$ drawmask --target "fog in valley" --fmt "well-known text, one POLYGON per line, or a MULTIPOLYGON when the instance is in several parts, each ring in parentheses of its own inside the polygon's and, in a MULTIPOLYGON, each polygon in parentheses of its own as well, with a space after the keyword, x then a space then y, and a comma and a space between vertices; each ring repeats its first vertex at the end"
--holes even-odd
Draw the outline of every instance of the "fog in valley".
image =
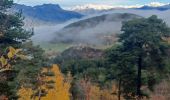
MULTIPOLYGON (((118 33, 120 33, 121 27, 121 21, 111 21, 105 20, 96 24, 94 27, 88 27, 88 25, 85 26, 80 28, 78 27, 71 29, 67 29, 63 31, 61 31, 63 28, 71 23, 73 23, 79 21, 79 20, 73 20, 71 21, 60 24, 52 25, 46 24, 35 26, 34 29, 35 34, 32 38, 33 42, 37 43, 46 42, 50 42, 55 40, 54 44, 55 43, 60 42, 69 42, 73 40, 75 40, 74 42, 90 43, 95 44, 99 44, 103 42, 101 39, 102 36, 113 35, 113 36, 118 33), (73 32, 71 31, 74 30, 73 32)), ((115 10, 104 13, 97 15, 92 15, 91 17, 94 16, 98 16, 104 14, 123 13, 129 13, 144 17, 148 17, 152 15, 156 15, 160 18, 164 20, 169 26, 170 24, 170 10, 165 11, 151 10, 136 10, 124 9, 122 10, 115 10)), ((82 20, 90 18, 89 16, 86 17, 80 20, 82 20)), ((90 22, 89 24, 91 24, 90 22)))

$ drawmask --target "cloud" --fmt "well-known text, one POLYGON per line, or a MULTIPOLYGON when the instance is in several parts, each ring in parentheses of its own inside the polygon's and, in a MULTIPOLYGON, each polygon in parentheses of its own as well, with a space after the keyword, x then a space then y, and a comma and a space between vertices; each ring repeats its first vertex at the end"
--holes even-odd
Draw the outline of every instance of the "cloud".
MULTIPOLYGON (((48 42, 51 40, 55 39, 60 42, 61 41, 67 41, 71 40, 80 41, 83 43, 99 44, 104 43, 102 42, 106 40, 104 40, 99 37, 107 36, 111 35, 109 34, 119 33, 121 28, 121 22, 115 22, 105 21, 99 22, 96 26, 92 27, 91 28, 90 24, 85 24, 88 26, 90 26, 90 28, 88 27, 79 28, 77 27, 72 29, 71 27, 69 30, 69 28, 61 32, 56 32, 58 31, 69 24, 76 21, 70 21, 69 23, 65 23, 57 25, 49 26, 41 26, 35 27, 35 34, 32 39, 35 41, 33 42, 48 42), (74 31, 71 30, 75 29, 74 30, 74 31), (76 36, 75 34, 76 32, 76 36)), ((170 27, 170 10, 165 11, 151 10, 139 10, 128 9, 124 10, 115 10, 108 12, 108 14, 117 13, 132 13, 140 16, 147 17, 151 16, 152 15, 156 15, 160 18, 163 19, 170 27)))

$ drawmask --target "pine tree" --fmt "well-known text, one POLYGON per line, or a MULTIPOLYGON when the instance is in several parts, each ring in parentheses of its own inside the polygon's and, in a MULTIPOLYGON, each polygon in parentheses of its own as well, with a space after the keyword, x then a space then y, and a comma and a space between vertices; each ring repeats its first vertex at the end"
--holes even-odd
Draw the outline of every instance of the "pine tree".
MULTIPOLYGON (((1 62, 3 62, 3 64, 6 64, 6 60, 9 57, 11 59, 13 55, 14 54, 10 52, 9 54, 8 51, 9 52, 7 48, 11 46, 15 48, 21 48, 23 42, 24 42, 29 39, 32 35, 32 32, 29 32, 22 28, 24 24, 23 21, 23 16, 22 18, 21 13, 9 13, 7 9, 11 8, 11 7, 13 4, 13 0, 0 0, 0 50, 1 62), (8 53, 8 55, 6 57, 4 56, 4 52, 6 52, 5 54, 8 53)), ((8 85, 10 85, 10 81, 12 81, 14 77, 10 77, 12 76, 16 76, 16 72, 14 71, 5 71, 7 72, 0 73, 0 77, 6 77, 6 79, 4 80, 0 80, 0 87, 8 87, 8 88, 4 89, 7 91, 3 91, 1 92, 2 96, 3 94, 7 96, 10 99, 15 99, 15 95, 16 91, 11 90, 12 88, 12 87, 8 85), (6 80, 9 79, 11 80, 6 80)))
POLYGON ((11 46, 15 45, 19 46, 19 43, 21 46, 21 43, 29 39, 32 35, 33 34, 29 32, 22 28, 24 24, 23 22, 23 18, 20 13, 17 13, 13 14, 7 13, 7 9, 9 9, 13 4, 13 0, 1 0, 0 3, 0 50, 4 49, 10 45, 11 46))
POLYGON ((123 33, 119 35, 120 46, 117 48, 110 51, 111 52, 109 56, 111 62, 111 59, 114 64, 116 64, 115 69, 120 69, 116 72, 118 72, 117 77, 119 80, 123 89, 122 93, 123 92, 127 94, 129 92, 128 96, 138 97, 139 100, 143 95, 143 91, 142 93, 141 88, 143 85, 147 85, 149 87, 155 84, 157 82, 155 81, 150 81, 153 80, 157 80, 153 77, 155 77, 153 73, 156 73, 161 74, 160 71, 164 72, 165 66, 165 60, 168 59, 167 55, 169 47, 168 41, 167 41, 170 36, 170 29, 167 25, 163 20, 157 18, 157 16, 153 15, 152 17, 146 18, 136 19, 129 21, 123 23, 122 30, 123 33), (145 73, 147 77, 148 75, 148 79, 147 84, 142 81, 142 78, 145 73), (150 74, 152 77, 152 79, 150 79, 150 74))

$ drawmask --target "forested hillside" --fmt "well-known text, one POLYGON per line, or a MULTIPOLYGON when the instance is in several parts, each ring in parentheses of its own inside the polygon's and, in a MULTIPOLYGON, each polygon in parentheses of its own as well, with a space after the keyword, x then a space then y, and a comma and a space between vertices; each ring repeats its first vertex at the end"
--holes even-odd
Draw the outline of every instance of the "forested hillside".
MULTIPOLYGON (((170 43, 170 28, 166 23, 166 22, 154 15, 147 18, 142 17, 128 18, 128 20, 123 20, 120 33, 115 35, 117 39, 115 43, 111 44, 113 46, 106 49, 99 49, 86 45, 73 46, 60 53, 53 53, 50 55, 45 52, 41 47, 34 44, 31 39, 34 34, 34 30, 26 30, 22 27, 24 26, 22 13, 7 13, 9 8, 11 8, 14 3, 10 0, 1 0, 0 3, 0 100, 169 100, 170 98, 170 43)), ((122 14, 121 16, 127 17, 129 14, 122 14)), ((74 24, 74 27, 79 27, 75 24, 74 24)), ((137 15, 130 15, 132 17, 137 15)))

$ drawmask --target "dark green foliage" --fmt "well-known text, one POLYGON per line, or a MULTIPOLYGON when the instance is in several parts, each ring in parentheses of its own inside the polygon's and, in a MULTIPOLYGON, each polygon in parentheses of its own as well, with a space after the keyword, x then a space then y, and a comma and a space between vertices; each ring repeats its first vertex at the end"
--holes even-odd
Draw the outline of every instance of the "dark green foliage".
POLYGON ((126 98, 128 99, 132 99, 136 92, 136 80, 135 82, 136 78, 136 69, 134 65, 135 65, 135 59, 137 59, 133 55, 126 52, 125 52, 123 47, 118 45, 118 46, 111 48, 106 51, 108 59, 109 62, 111 67, 110 71, 114 71, 109 73, 113 73, 111 75, 112 79, 116 79, 117 83, 118 81, 119 92, 123 94, 120 95, 122 95, 126 98), (129 95, 130 94, 132 95, 129 95))
POLYGON ((10 93, 12 92, 14 94, 6 95, 12 99, 15 97, 16 99, 17 95, 16 95, 18 88, 19 90, 20 86, 30 87, 31 88, 35 88, 35 84, 37 84, 37 77, 41 69, 47 61, 49 59, 46 59, 43 55, 44 51, 38 46, 34 46, 33 47, 32 42, 28 42, 30 43, 24 43, 22 47, 23 48, 23 52, 22 52, 23 54, 28 56, 29 59, 21 59, 17 60, 17 62, 13 64, 13 70, 15 73, 16 74, 9 73, 10 76, 12 76, 14 77, 10 80, 6 80, 8 84, 7 83, 10 93))
POLYGON ((1 0, 0 3, 0 10, 4 10, 11 7, 13 4, 13 0, 1 0))
POLYGON ((169 46, 167 41, 166 40, 170 35, 170 29, 163 20, 156 18, 158 17, 154 15, 146 19, 145 18, 133 20, 125 23, 123 24, 122 29, 123 33, 120 36, 120 41, 125 49, 125 52, 132 54, 136 57, 136 64, 138 72, 136 73, 138 74, 137 79, 137 95, 141 96, 140 91, 140 89, 142 85, 141 79, 142 75, 142 69, 148 70, 155 69, 155 71, 157 70, 161 70, 165 69, 163 67, 165 66, 164 61, 167 57, 167 54, 169 46))
POLYGON ((87 78, 89 78, 95 82, 104 83, 106 80, 109 74, 107 74, 107 63, 104 58, 104 51, 97 49, 92 48, 90 47, 79 46, 75 47, 72 47, 68 49, 63 52, 58 56, 54 59, 53 63, 55 63, 59 64, 61 71, 66 74, 70 71, 74 78, 78 79, 86 77, 87 78))
MULTIPOLYGON (((39 59, 43 56, 42 55, 43 51, 38 47, 34 47, 31 43, 30 46, 23 45, 24 42, 28 41, 33 34, 32 32, 27 31, 24 29, 23 28, 24 23, 23 22, 23 18, 21 15, 21 13, 15 13, 7 12, 7 9, 11 7, 13 4, 13 0, 0 0, 0 54, 1 56, 1 51, 5 51, 7 47, 11 46, 15 48, 22 48, 25 55, 27 56, 27 54, 34 58, 29 61, 27 60, 20 60, 16 59, 17 63, 12 63, 12 64, 15 69, 13 70, 9 73, 5 72, 5 75, 4 73, 3 77, 6 77, 2 80, 0 80, 0 83, 4 82, 2 83, 4 84, 0 84, 1 90, 2 90, 0 94, 1 95, 6 95, 10 100, 14 100, 18 97, 16 96, 17 90, 17 88, 24 82, 29 83, 27 82, 34 81, 30 79, 32 78, 35 79, 35 76, 40 69, 40 67, 42 62, 43 61, 39 59), (25 78, 23 82, 23 77, 25 78), (37 66, 39 67, 35 67, 36 66, 37 66)), ((0 78, 1 76, 2 78, 2 74, 1 72, 0 78)))
POLYGON ((10 94, 9 90, 10 90, 6 82, 1 82, 0 85, 0 94, 9 95, 10 94), (3 92, 6 91, 6 93, 3 92))
POLYGON ((27 42, 29 43, 24 43, 22 47, 23 49, 23 54, 26 55, 27 55, 28 59, 22 60, 18 60, 14 67, 15 69, 18 73, 16 78, 15 79, 14 83, 17 84, 19 85, 15 87, 18 88, 22 85, 25 86, 32 86, 36 84, 37 77, 41 70, 46 64, 48 60, 43 54, 44 53, 44 49, 43 51, 39 46, 33 46, 32 42, 27 42))
POLYGON ((169 49, 169 45, 167 41, 170 35, 170 29, 163 20, 156 18, 158 17, 154 15, 148 18, 144 18, 136 19, 129 21, 123 23, 122 30, 123 33, 119 35, 119 40, 120 44, 119 46, 109 50, 108 55, 109 61, 113 64, 115 65, 111 67, 117 72, 116 75, 118 80, 126 84, 119 84, 122 86, 121 91, 125 97, 129 99, 129 98, 126 94, 130 93, 133 97, 136 95, 140 97, 141 96, 145 94, 141 90, 141 86, 148 86, 149 90, 153 90, 153 86, 157 83, 160 77, 161 76, 165 76, 166 63, 165 62, 168 58, 167 54, 169 49), (165 75, 160 75, 163 74, 165 75))
POLYGON ((20 13, 11 14, 6 12, 6 9, 12 6, 13 2, 12 0, 1 0, 0 3, 0 50, 2 50, 4 48, 8 47, 9 45, 11 46, 20 47, 21 43, 29 39, 32 35, 32 33, 27 31, 22 28, 24 24, 23 22, 23 18, 20 13))
POLYGON ((74 78, 75 77, 77 79, 86 78, 84 77, 89 78, 92 80, 92 81, 101 83, 105 82, 109 74, 107 74, 107 64, 104 59, 98 60, 92 60, 82 59, 80 60, 69 60, 64 62, 64 63, 60 65, 61 69, 62 72, 66 74, 70 71, 74 78))

